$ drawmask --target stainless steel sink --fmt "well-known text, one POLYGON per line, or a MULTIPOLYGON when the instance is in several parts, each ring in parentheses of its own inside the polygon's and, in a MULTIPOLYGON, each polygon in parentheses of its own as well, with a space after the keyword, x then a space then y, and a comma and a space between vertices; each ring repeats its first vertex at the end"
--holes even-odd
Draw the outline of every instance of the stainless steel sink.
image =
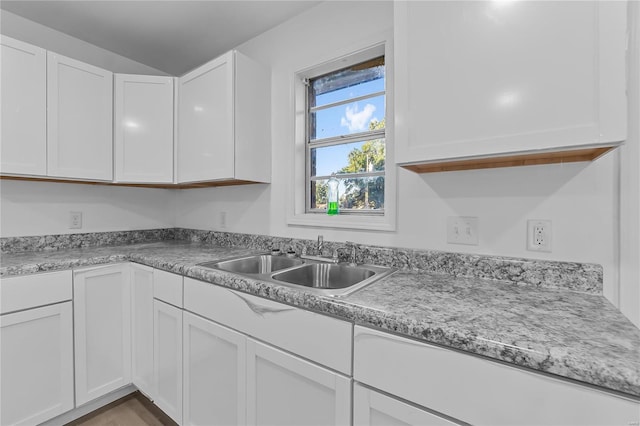
POLYGON ((262 254, 201 263, 198 266, 222 270, 262 280, 292 287, 304 287, 309 291, 333 297, 345 296, 396 271, 390 268, 371 265, 355 265, 329 263, 262 254))
POLYGON ((392 269, 378 266, 368 265, 361 265, 355 266, 343 264, 313 263, 273 274, 271 277, 274 281, 284 283, 307 287, 316 291, 333 296, 345 296, 390 274, 395 271, 392 269))
POLYGON ((250 256, 219 261, 206 262, 198 265, 241 274, 266 274, 304 264, 303 260, 295 258, 288 258, 283 256, 261 255, 250 256))
POLYGON ((339 288, 345 288, 365 280, 376 274, 373 270, 362 267, 357 267, 335 264, 309 264, 298 268, 272 275, 272 278, 276 280, 316 288, 328 288, 332 289, 339 288))

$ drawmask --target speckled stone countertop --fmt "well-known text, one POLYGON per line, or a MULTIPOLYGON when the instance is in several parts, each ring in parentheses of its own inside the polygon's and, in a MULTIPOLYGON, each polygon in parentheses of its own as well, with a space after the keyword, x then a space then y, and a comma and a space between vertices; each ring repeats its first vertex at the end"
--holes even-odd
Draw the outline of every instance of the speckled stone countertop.
POLYGON ((401 270, 344 298, 331 298, 299 289, 251 279, 230 273, 199 267, 197 263, 254 253, 254 249, 219 247, 208 244, 179 241, 161 242, 62 250, 2 254, 0 275, 5 277, 125 261, 132 261, 330 315, 360 324, 379 328, 420 340, 464 351, 640 397, 640 331, 601 295, 567 290, 521 286, 508 282, 407 270, 401 270))

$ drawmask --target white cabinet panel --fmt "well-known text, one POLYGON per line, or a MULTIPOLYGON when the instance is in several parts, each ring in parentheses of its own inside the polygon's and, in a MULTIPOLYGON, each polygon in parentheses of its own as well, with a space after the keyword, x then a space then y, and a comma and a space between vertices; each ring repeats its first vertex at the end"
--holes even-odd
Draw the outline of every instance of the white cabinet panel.
POLYGON ((270 125, 270 75, 268 70, 236 51, 230 51, 178 79, 177 179, 178 183, 214 180, 242 180, 269 183, 271 162, 270 125))
POLYGON ((53 305, 0 316, 0 363, 1 398, 0 411, 0 425, 31 425, 40 423, 72 409, 74 405, 73 390, 73 358, 72 307, 71 301, 53 305))
POLYGON ((120 264, 83 270, 74 272, 74 316, 76 383, 76 404, 80 405, 130 383, 131 379, 131 359, 130 272, 128 264, 120 264))
POLYGON ((183 326, 184 350, 183 354, 184 368, 184 382, 183 425, 191 425, 224 426, 229 425, 246 425, 246 336, 190 313, 185 312, 183 326))
POLYGON ((152 183, 173 183, 173 81, 173 77, 116 74, 114 90, 114 141, 115 163, 115 180, 119 182, 152 183))
POLYGON ((112 116, 113 112, 112 73, 107 71, 48 51, 47 84, 48 176, 82 179, 112 180, 112 116))
POLYGON ((10 174, 46 175, 47 158, 46 133, 46 50, 5 36, 1 36, 0 66, 2 96, 1 97, 1 155, 0 172, 10 174))
POLYGON ((396 119, 396 161, 400 163, 425 162, 439 160, 581 146, 618 143, 626 138, 625 58, 626 36, 626 2, 495 2, 491 1, 429 2, 394 2, 396 119))
POLYGON ((351 385, 350 379, 279 350, 248 339, 247 344, 247 425, 350 425, 351 405, 350 391, 351 385))
POLYGON ((190 278, 184 278, 184 305, 186 309, 259 339, 346 374, 351 375, 352 323, 311 312, 281 303, 228 289, 213 284, 195 280, 190 278))
POLYGON ((356 326, 354 334, 354 379, 358 381, 438 412, 468 423, 482 425, 626 425, 640 422, 640 403, 609 393, 557 379, 538 373, 512 367, 473 356, 377 331, 356 326))
POLYGON ((178 307, 183 307, 183 277, 180 275, 156 269, 155 268, 154 273, 153 297, 178 307))
POLYGON ((132 383, 144 393, 152 398, 155 391, 153 373, 153 363, 154 359, 153 352, 153 319, 154 315, 153 308, 153 286, 154 270, 148 267, 131 263, 131 310, 132 364, 132 383))
POLYGON ((158 300, 154 300, 154 379, 155 383, 154 402, 168 415, 175 421, 181 425, 182 421, 182 310, 158 300))
POLYGON ((179 78, 178 141, 177 159, 178 183, 213 179, 234 178, 233 117, 233 54, 230 52, 179 78))
POLYGON ((404 426, 408 425, 421 426, 449 426, 458 424, 426 411, 418 408, 396 399, 374 391, 356 383, 354 387, 353 405, 354 425, 359 426, 404 426))
POLYGON ((72 299, 72 272, 70 270, 57 272, 0 278, 0 313, 6 313, 55 303, 72 299))

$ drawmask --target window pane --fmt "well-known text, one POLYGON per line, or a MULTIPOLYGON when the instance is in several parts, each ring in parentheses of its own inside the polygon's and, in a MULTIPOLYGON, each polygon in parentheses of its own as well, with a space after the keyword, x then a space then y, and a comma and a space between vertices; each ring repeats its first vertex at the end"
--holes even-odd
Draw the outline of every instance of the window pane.
POLYGON ((310 97, 312 100, 311 106, 319 106, 338 101, 345 100, 375 92, 384 90, 384 80, 385 76, 384 57, 380 57, 316 78, 311 81, 310 92, 310 97))
POLYGON ((341 187, 344 183, 345 192, 340 197, 340 207, 350 209, 380 209, 384 208, 384 176, 350 179, 345 178, 341 179, 341 187))
POLYGON ((317 148, 311 148, 311 171, 310 176, 329 176, 333 173, 339 174, 364 172, 381 171, 385 170, 385 139, 376 139, 372 140, 317 148))
MULTIPOLYGON (((384 209, 384 182, 385 178, 382 176, 359 178, 340 178, 339 190, 339 209, 376 210, 384 209)), ((317 209, 326 210, 327 206, 327 180, 311 181, 311 209, 317 209)))
POLYGON ((315 106, 321 106, 332 103, 355 98, 373 93, 385 91, 385 80, 383 75, 381 78, 352 86, 343 88, 316 96, 315 101, 315 106))
POLYGON ((384 128, 385 118, 385 96, 381 95, 356 102, 341 105, 317 111, 310 114, 310 140, 314 140, 384 128))

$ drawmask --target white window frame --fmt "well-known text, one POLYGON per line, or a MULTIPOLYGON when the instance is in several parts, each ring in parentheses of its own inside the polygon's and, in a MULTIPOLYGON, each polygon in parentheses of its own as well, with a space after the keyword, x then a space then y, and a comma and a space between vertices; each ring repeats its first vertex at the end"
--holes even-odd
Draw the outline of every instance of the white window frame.
POLYGON ((378 40, 347 52, 335 58, 295 73, 293 80, 294 112, 295 116, 294 135, 294 163, 291 193, 293 194, 288 211, 287 222, 290 225, 382 231, 394 231, 396 227, 397 188, 396 177, 397 169, 394 156, 394 141, 393 42, 391 33, 385 32, 378 40), (348 214, 331 216, 324 214, 306 212, 306 197, 307 167, 306 163, 307 109, 306 99, 307 91, 305 80, 366 61, 383 55, 385 56, 386 111, 385 116, 386 123, 385 148, 386 153, 385 166, 385 199, 384 214, 371 215, 366 212, 360 214, 353 212, 348 214))

